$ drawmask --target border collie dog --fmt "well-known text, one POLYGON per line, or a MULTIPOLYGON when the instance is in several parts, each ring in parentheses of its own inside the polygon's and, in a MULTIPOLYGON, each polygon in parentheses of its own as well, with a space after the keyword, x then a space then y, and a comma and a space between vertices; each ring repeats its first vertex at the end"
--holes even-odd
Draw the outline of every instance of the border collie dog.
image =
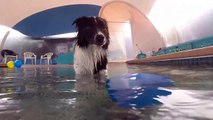
POLYGON ((88 17, 85 16, 78 18, 72 23, 76 25, 77 31, 78 32, 76 42, 74 46, 74 69, 77 75, 78 74, 105 74, 106 72, 108 60, 107 59, 107 52, 110 41, 109 40, 109 35, 108 26, 106 20, 100 17, 88 17))

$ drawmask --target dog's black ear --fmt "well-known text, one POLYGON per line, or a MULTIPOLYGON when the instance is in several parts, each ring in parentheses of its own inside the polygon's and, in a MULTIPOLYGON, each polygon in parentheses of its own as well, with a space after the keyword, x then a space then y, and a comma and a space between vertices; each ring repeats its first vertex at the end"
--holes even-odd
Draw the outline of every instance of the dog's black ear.
POLYGON ((77 27, 80 27, 80 25, 84 25, 85 22, 88 18, 85 16, 81 16, 83 17, 78 18, 75 20, 74 21, 72 24, 72 25, 76 24, 77 27))
POLYGON ((99 23, 103 23, 103 27, 107 28, 108 30, 108 27, 106 19, 100 17, 96 17, 97 22, 98 21, 102 21, 99 23))

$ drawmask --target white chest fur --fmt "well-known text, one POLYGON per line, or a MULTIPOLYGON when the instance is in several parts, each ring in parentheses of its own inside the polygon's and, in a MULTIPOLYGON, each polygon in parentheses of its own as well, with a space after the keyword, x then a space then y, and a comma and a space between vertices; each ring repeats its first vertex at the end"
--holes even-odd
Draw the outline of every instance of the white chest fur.
POLYGON ((74 55, 74 67, 76 74, 93 74, 94 68, 95 70, 97 66, 97 62, 100 61, 103 56, 106 56, 106 50, 103 49, 95 45, 90 45, 86 48, 82 48, 77 45, 75 45, 74 52, 75 52, 74 55))

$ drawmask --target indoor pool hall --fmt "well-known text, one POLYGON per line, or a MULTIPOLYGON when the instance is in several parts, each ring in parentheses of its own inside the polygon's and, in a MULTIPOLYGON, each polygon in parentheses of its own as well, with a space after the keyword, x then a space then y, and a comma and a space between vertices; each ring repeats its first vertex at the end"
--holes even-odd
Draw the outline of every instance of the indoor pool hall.
POLYGON ((0 120, 213 120, 213 23, 213 0, 52 0, 20 1, 10 0, 1 0, 0 9, 0 97, 0 120))

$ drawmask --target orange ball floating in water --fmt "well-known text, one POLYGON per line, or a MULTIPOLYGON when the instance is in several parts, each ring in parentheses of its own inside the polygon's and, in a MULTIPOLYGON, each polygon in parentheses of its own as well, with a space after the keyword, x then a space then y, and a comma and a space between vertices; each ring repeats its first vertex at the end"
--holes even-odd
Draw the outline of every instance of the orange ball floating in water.
POLYGON ((14 62, 13 61, 9 61, 8 63, 7 61, 7 67, 10 68, 14 68, 14 62))

